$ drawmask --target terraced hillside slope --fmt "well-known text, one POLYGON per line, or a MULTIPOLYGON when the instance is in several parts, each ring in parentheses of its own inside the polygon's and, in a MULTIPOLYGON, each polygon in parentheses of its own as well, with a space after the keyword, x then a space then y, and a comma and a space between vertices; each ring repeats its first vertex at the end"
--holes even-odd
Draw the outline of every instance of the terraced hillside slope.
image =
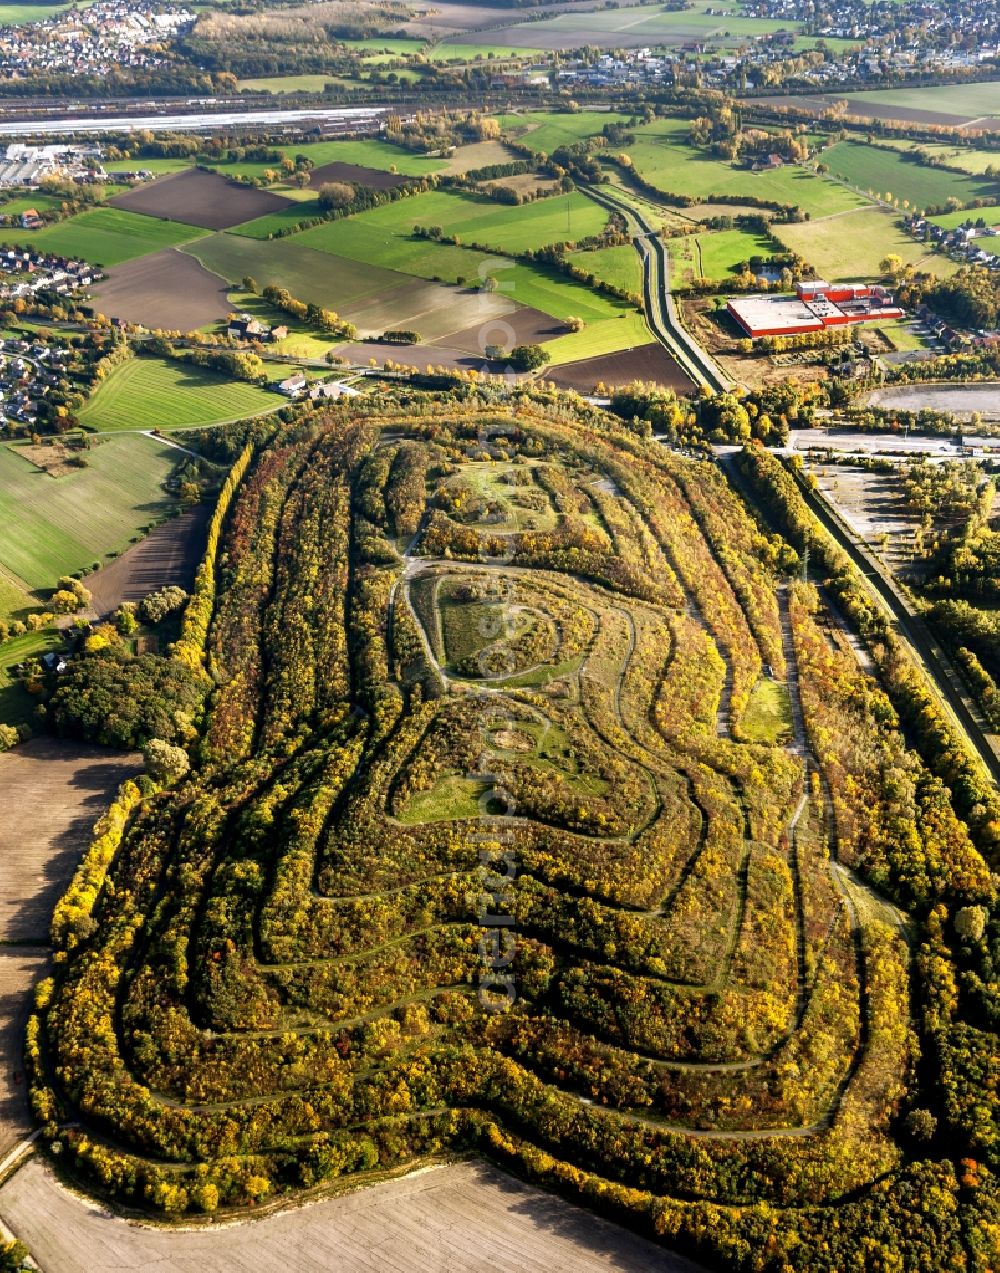
POLYGON ((940 784, 905 745, 886 697, 863 675, 812 586, 777 578, 796 564, 792 548, 761 530, 713 465, 684 460, 584 409, 525 398, 518 408, 489 410, 421 399, 410 411, 356 406, 240 462, 210 536, 210 552, 176 657, 206 668, 214 687, 195 769, 154 797, 127 791, 54 918, 61 965, 29 1030, 36 1110, 78 1173, 131 1205, 176 1214, 252 1205, 453 1149, 479 1151, 730 1269, 967 1268, 989 1173, 959 1185, 947 1151, 900 1130, 900 1118, 922 1099, 916 1066, 933 1069, 925 1020, 911 1021, 911 987, 937 975, 911 953, 906 917, 854 869, 918 913, 988 896, 990 877, 940 784))

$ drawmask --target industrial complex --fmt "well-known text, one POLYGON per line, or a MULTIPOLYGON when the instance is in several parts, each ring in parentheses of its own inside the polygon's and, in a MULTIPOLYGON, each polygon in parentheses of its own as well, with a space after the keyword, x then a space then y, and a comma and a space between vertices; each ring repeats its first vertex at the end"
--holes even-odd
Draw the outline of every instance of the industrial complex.
POLYGON ((792 336, 870 320, 887 320, 903 317, 903 311, 884 287, 865 284, 829 284, 821 279, 797 283, 795 295, 757 294, 729 299, 727 306, 728 312, 747 335, 754 339, 767 336, 792 336))

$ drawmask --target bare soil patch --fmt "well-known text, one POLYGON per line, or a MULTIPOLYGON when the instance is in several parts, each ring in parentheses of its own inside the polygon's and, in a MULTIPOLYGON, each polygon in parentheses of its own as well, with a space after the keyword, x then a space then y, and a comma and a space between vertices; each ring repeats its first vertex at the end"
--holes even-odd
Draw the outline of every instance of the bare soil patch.
POLYGON ((51 912, 89 842, 93 826, 122 782, 142 770, 141 757, 65 740, 38 737, 0 756, 0 919, 0 942, 47 944, 51 912))
POLYGON ((736 205, 713 203, 704 203, 684 208, 679 214, 683 219, 703 222, 715 217, 735 217, 741 215, 750 215, 771 220, 774 214, 766 210, 747 205, 736 205))
POLYGON ((380 368, 388 361, 407 368, 412 367, 423 373, 428 367, 499 372, 504 370, 504 364, 488 362, 482 354, 466 349, 461 349, 449 344, 431 344, 423 342, 412 345, 399 345, 386 342, 372 341, 355 343, 337 348, 337 355, 354 364, 367 366, 372 358, 380 368))
POLYGON ((168 249, 124 263, 108 271, 108 277, 93 290, 97 308, 105 314, 147 327, 169 330, 193 331, 225 317, 231 311, 226 282, 205 268, 195 257, 174 249, 168 249))
POLYGON ((496 179, 483 183, 483 188, 487 190, 502 187, 516 192, 522 195, 532 194, 540 190, 547 194, 554 190, 557 184, 554 179, 542 177, 532 173, 524 173, 496 179))
POLYGON ((231 227, 284 208, 291 201, 274 193, 234 182, 220 174, 194 168, 169 175, 115 197, 109 201, 111 205, 132 211, 207 229, 219 230, 231 227))
POLYGON ((210 514, 209 506, 204 503, 157 527, 146 537, 108 565, 88 576, 84 582, 93 595, 89 613, 95 618, 112 613, 124 601, 139 601, 153 591, 171 585, 177 585, 189 592, 193 585, 195 573, 203 552, 207 522, 210 514))
POLYGON ((979 382, 960 384, 936 384, 930 383, 892 386, 872 391, 864 401, 890 409, 916 411, 927 409, 948 412, 965 419, 977 412, 991 421, 1000 418, 1000 382, 979 382))
POLYGON ((695 386, 666 350, 659 343, 650 343, 633 349, 604 355, 564 365, 543 373, 546 380, 551 380, 558 388, 573 389, 584 394, 591 394, 600 382, 609 388, 624 386, 636 381, 651 381, 686 394, 695 386))
POLYGON ((457 147, 443 172, 448 175, 460 174, 485 167, 489 165, 509 162, 524 157, 518 155, 502 142, 494 140, 466 144, 457 147))
POLYGON ((482 357, 487 344, 497 344, 509 348, 521 344, 541 343, 567 333, 569 329, 563 322, 531 307, 520 306, 510 312, 487 316, 481 322, 450 334, 443 341, 450 346, 467 351, 482 357))
POLYGON ((40 470, 53 477, 63 476, 73 471, 75 465, 71 462, 80 453, 54 440, 48 445, 40 445, 26 444, 19 447, 18 453, 40 470))
POLYGON ((400 174, 342 162, 334 162, 314 169, 310 173, 310 187, 317 188, 329 182, 344 182, 360 184, 378 190, 386 189, 405 184, 410 178, 400 174))
POLYGON ((68 1273, 90 1273, 95 1267, 142 1271, 158 1264, 167 1273, 202 1273, 206 1268, 225 1273, 325 1273, 465 1273, 488 1268, 516 1269, 521 1273, 597 1273, 608 1269, 623 1273, 698 1273, 695 1265, 562 1199, 508 1176, 491 1165, 472 1162, 454 1163, 249 1223, 193 1229, 146 1228, 113 1217, 62 1187, 42 1159, 30 1160, 0 1191, 0 1216, 27 1245, 42 1268, 68 1273))
POLYGON ((9 947, 0 949, 0 1158, 14 1147, 31 1129, 32 1121, 27 1098, 23 1059, 23 1035, 31 1003, 30 991, 48 966, 48 951, 42 949, 9 947))

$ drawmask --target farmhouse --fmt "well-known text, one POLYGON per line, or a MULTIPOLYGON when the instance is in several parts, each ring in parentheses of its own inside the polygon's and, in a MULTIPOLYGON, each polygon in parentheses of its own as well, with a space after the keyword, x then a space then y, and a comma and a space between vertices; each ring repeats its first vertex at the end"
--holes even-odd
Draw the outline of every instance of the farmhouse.
POLYGON ((293 398, 297 397, 302 393, 305 388, 307 383, 305 375, 301 372, 296 372, 287 378, 279 382, 276 387, 278 391, 288 397, 293 398))
POLYGON ((227 337, 238 340, 248 340, 265 341, 273 343, 286 338, 288 334, 288 329, 286 325, 281 324, 271 327, 250 315, 246 313, 230 317, 226 330, 227 337))
POLYGON ((865 321, 895 319, 903 316, 903 311, 885 289, 879 285, 856 284, 832 285, 821 280, 798 283, 795 295, 758 294, 730 299, 726 309, 745 333, 754 339, 766 336, 786 336, 821 331, 826 329, 865 321))

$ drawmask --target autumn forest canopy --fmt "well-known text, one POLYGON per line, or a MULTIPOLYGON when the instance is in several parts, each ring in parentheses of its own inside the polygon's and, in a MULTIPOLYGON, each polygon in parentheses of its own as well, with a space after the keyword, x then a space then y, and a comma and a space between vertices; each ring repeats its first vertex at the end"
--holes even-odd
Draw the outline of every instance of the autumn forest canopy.
MULTIPOLYGON (((123 788, 54 916, 55 975, 41 986, 27 1046, 34 1108, 65 1164, 96 1190, 130 1206, 172 1216, 245 1208, 449 1150, 477 1151, 721 1268, 751 1270, 988 1269, 998 1236, 995 983, 997 806, 976 788, 975 765, 920 698, 920 681, 860 602, 851 576, 776 457, 748 450, 741 480, 766 516, 757 517, 715 464, 683 458, 577 401, 525 390, 496 407, 473 390, 433 399, 414 392, 308 417, 244 448, 222 492, 196 588, 157 692, 191 724, 191 769, 123 788), (842 624, 845 614, 867 626, 877 678, 861 671, 842 624)), ((68 722, 115 693, 124 673, 106 658, 80 665, 54 708, 68 722)))

